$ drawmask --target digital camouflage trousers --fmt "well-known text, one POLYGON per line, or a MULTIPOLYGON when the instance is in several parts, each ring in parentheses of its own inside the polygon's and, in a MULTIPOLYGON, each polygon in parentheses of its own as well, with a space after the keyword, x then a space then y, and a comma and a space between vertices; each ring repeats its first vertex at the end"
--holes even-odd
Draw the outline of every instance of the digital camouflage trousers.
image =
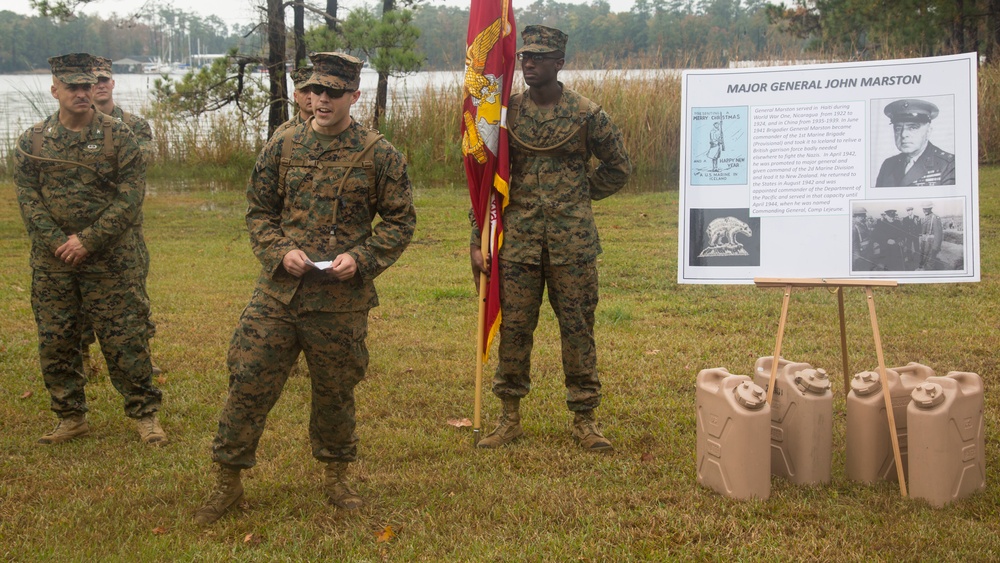
POLYGON ((41 369, 46 387, 51 397, 51 408, 60 418, 86 412, 85 379, 80 355, 81 335, 85 318, 89 320, 101 344, 112 384, 123 397, 125 414, 131 418, 139 418, 158 411, 161 401, 161 393, 153 384, 145 321, 148 317, 149 306, 140 277, 128 272, 109 273, 45 272, 34 270, 32 282, 32 306, 37 325, 41 369))
POLYGON ((542 264, 534 265, 501 260, 499 267, 501 279, 501 318, 498 368, 493 379, 493 393, 499 397, 524 397, 529 393, 531 384, 530 371, 533 334, 537 326, 544 289, 548 289, 548 298, 559 324, 566 399, 569 410, 576 411, 596 408, 600 403, 600 384, 596 366, 597 361, 594 334, 595 313, 598 302, 598 276, 595 261, 565 265, 553 265, 548 262, 548 253, 542 252, 542 264))
POLYGON ((309 433, 313 457, 322 462, 352 462, 356 460, 357 445, 354 388, 364 377, 370 359, 366 345, 368 311, 344 312, 300 311, 294 300, 287 306, 257 290, 243 312, 231 342, 228 357, 230 375, 228 395, 220 417, 218 431, 212 443, 213 461, 229 467, 249 468, 255 465, 257 448, 268 414, 280 396, 292 366, 301 350, 306 358, 311 385, 311 405, 309 433))

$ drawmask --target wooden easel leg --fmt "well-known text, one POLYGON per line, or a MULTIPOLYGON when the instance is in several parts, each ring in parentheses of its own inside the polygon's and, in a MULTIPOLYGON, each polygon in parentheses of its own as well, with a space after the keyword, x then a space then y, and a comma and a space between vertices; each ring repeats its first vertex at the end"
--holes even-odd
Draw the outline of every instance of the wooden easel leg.
POLYGON ((784 286, 784 292, 775 349, 773 356, 769 383, 766 401, 770 405, 772 401, 776 380, 777 368, 779 362, 783 337, 787 316, 792 285, 789 284, 784 286))
POLYGON ((840 333, 843 371, 844 387, 845 398, 850 391, 850 374, 847 347, 844 300, 844 287, 838 287, 837 290, 839 315, 840 333))
POLYGON ((886 409, 890 434, 900 491, 903 497, 907 497, 907 492, 897 432, 894 417, 892 402, 888 384, 882 346, 874 302, 873 292, 871 286, 865 287, 872 326, 880 377, 886 409))

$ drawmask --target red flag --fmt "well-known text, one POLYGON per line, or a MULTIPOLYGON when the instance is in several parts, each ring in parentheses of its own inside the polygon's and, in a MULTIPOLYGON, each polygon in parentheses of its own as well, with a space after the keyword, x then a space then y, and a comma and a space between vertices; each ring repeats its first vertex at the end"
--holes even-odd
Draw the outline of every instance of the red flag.
POLYGON ((500 318, 498 251, 502 243, 502 212, 508 201, 510 176, 506 122, 506 115, 515 66, 516 32, 511 0, 472 0, 468 30, 462 125, 464 162, 474 216, 491 257, 491 271, 486 299, 486 316, 483 332, 479 337, 483 343, 483 362, 487 359, 491 342, 499 328, 500 318))

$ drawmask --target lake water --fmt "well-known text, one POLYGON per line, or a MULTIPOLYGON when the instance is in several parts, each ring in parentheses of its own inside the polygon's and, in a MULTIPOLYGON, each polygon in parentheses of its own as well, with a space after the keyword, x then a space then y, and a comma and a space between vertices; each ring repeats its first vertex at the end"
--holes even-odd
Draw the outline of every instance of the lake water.
MULTIPOLYGON (((20 135, 34 124, 56 111, 58 102, 50 95, 51 74, 46 73, 25 75, 0 75, 0 158, 5 157, 20 135)), ((389 78, 388 105, 406 104, 423 94, 428 87, 451 87, 460 88, 464 73, 459 71, 417 72, 406 76, 389 78)), ((115 102, 126 110, 141 114, 151 105, 154 81, 161 76, 156 74, 116 74, 115 102)), ((613 73, 616 78, 636 79, 679 74, 678 70, 603 70, 591 71, 565 70, 560 73, 560 78, 567 81, 600 79, 613 73)), ((365 70, 362 74, 360 89, 362 93, 359 103, 370 107, 374 102, 377 83, 377 73, 365 70)), ((663 190, 661 180, 635 178, 629 185, 651 184, 653 191, 663 190)), ((514 90, 519 91, 524 83, 518 70, 514 78, 514 90)), ((179 82, 183 74, 172 74, 171 78, 179 82)), ((266 75, 254 75, 266 81, 266 75)), ((647 192, 647 186, 638 190, 647 192)), ((262 121, 266 128, 266 115, 262 121)))
MULTIPOLYGON (((0 75, 0 154, 4 153, 24 131, 56 110, 57 103, 50 93, 51 75, 46 73, 25 75, 0 75)), ((400 77, 389 77, 388 103, 390 107, 413 99, 425 91, 428 86, 440 87, 453 85, 457 88, 461 86, 463 71, 439 71, 435 72, 420 72, 400 77)), ((161 76, 156 74, 116 74, 115 103, 129 111, 142 114, 151 104, 154 80, 161 76)), ((611 72, 628 77, 647 77, 660 73, 673 73, 677 71, 664 70, 578 71, 568 70, 560 73, 560 77, 566 80, 599 78, 611 72)), ((377 83, 377 73, 365 70, 362 75, 360 88, 362 92, 361 104, 373 104, 377 83)), ((515 74, 515 92, 523 83, 518 70, 515 74)), ((175 74, 170 77, 179 82, 183 74, 175 74)), ((266 85, 266 75, 254 75, 264 79, 266 85)))
MULTIPOLYGON (((51 75, 46 73, 26 75, 0 75, 0 153, 7 149, 18 136, 34 124, 57 110, 57 101, 50 95, 51 75)), ((153 74, 116 74, 115 79, 116 85, 114 93, 116 104, 130 111, 141 114, 151 105, 154 82, 161 75, 153 74)), ((462 74, 458 72, 423 72, 401 77, 389 77, 389 104, 398 103, 422 92, 428 84, 440 85, 459 84, 462 74)), ((377 72, 362 72, 362 99, 359 103, 373 102, 377 85, 377 72)), ((183 74, 175 74, 170 77, 179 82, 183 74)), ((262 78, 266 88, 266 75, 255 75, 256 78, 262 78)))

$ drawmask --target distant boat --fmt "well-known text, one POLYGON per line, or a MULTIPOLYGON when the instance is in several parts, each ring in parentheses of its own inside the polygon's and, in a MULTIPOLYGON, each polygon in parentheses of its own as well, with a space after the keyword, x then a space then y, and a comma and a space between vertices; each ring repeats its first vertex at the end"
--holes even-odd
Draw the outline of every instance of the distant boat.
POLYGON ((170 64, 162 63, 144 63, 142 66, 142 72, 146 74, 169 74, 173 69, 170 64))

